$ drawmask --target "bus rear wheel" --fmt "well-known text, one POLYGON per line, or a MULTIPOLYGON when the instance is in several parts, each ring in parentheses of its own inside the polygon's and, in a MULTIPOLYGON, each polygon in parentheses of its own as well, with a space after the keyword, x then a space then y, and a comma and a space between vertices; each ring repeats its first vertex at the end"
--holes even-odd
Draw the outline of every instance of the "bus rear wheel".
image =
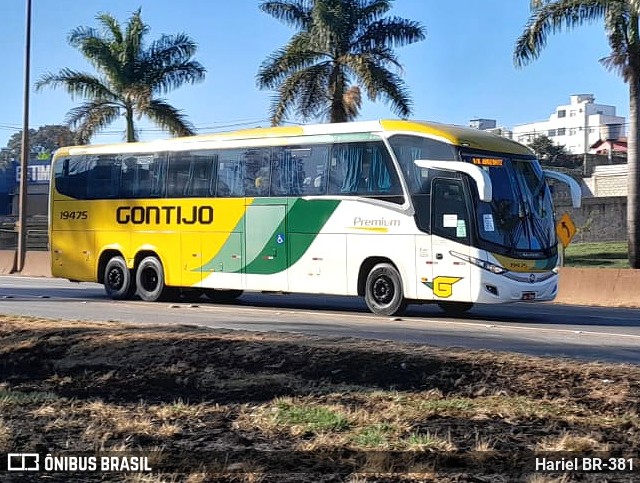
POLYGON ((136 284, 138 296, 143 300, 153 302, 164 299, 171 296, 173 292, 170 288, 165 285, 162 263, 154 256, 148 256, 141 261, 137 268, 136 275, 136 284))
POLYGON ((401 277, 397 269, 392 265, 388 263, 381 263, 374 266, 368 274, 365 285, 365 301, 370 311, 376 314, 388 316, 397 315, 403 313, 407 305, 406 299, 404 298, 401 277))
POLYGON ((122 256, 114 256, 106 264, 103 275, 105 291, 109 297, 115 300, 122 300, 131 298, 135 291, 135 284, 131 272, 128 268, 124 259, 122 256))

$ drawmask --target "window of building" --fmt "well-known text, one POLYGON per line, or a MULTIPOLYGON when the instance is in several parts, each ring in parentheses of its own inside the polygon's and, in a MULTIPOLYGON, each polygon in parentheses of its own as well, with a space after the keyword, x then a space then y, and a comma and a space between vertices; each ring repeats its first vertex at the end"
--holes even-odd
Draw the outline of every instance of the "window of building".
POLYGON ((562 118, 566 117, 566 110, 558 110, 557 112, 557 116, 558 118, 562 118))
POLYGON ((570 113, 570 117, 575 117, 577 114, 575 110, 571 110, 570 113))
POLYGON ((557 131, 557 135, 560 136, 564 136, 566 132, 566 129, 564 128, 558 128, 557 131))
POLYGON ((548 131, 548 135, 549 137, 553 137, 556 136, 556 129, 551 129, 549 130, 548 131))

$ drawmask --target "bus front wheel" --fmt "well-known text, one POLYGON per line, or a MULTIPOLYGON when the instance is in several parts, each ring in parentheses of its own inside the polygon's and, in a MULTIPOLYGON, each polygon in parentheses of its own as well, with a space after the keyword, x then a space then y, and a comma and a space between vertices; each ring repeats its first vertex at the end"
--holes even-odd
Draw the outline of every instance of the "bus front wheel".
POLYGON ((366 280, 365 289, 365 301, 369 309, 375 314, 388 316, 401 314, 406 309, 407 303, 404 297, 401 277, 397 269, 392 265, 388 263, 381 263, 374 266, 369 273, 366 280))
POLYGON ((154 302, 165 298, 169 295, 170 289, 165 285, 163 268, 159 259, 153 256, 148 256, 142 260, 138 266, 136 273, 136 279, 137 293, 142 300, 154 302))
POLYGON ((115 256, 110 259, 105 266, 104 274, 104 285, 107 295, 114 300, 121 300, 130 298, 135 291, 135 286, 131 272, 128 268, 123 257, 119 256, 115 256))

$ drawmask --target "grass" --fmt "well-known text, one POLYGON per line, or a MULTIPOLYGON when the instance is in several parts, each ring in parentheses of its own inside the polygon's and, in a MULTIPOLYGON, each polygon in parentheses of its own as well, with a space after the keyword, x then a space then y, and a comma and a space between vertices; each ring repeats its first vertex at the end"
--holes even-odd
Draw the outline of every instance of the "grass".
MULTIPOLYGON (((522 459, 533 452, 574 452, 579 456, 596 451, 635 451, 640 445, 640 367, 577 362, 560 359, 344 338, 328 339, 281 334, 174 327, 55 321, 0 316, 0 452, 31 452, 35 450, 70 453, 142 451, 149 455, 154 474, 120 474, 44 475, 50 483, 83 481, 172 482, 339 482, 359 483, 400 482, 457 483, 482 481, 540 483, 564 481, 532 473, 534 467, 522 459), (185 464, 177 475, 174 463, 185 464), (337 472, 333 480, 324 477, 337 472)), ((608 482, 630 481, 629 475, 607 475, 608 482)), ((577 474, 570 481, 590 481, 590 475, 577 474)))
POLYGON ((594 268, 629 268, 627 242, 599 242, 597 243, 586 243, 572 244, 568 246, 565 252, 565 257, 564 266, 571 267, 594 268))

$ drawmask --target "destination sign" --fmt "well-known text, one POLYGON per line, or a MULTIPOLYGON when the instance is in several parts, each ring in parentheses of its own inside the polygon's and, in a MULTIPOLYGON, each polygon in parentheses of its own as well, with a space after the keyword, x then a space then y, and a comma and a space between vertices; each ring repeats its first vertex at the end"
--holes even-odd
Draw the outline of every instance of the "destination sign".
POLYGON ((503 159, 497 158, 472 157, 471 159, 473 164, 477 165, 486 166, 496 166, 500 167, 503 166, 503 159))

